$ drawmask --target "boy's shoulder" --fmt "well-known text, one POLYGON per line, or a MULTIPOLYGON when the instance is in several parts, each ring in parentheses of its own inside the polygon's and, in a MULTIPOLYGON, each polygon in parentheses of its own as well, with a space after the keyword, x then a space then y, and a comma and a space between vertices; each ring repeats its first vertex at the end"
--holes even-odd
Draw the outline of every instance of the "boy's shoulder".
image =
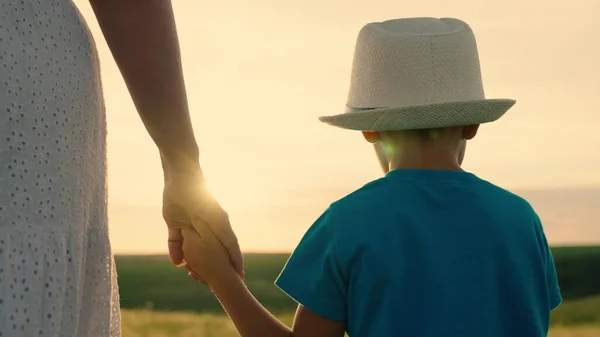
POLYGON ((529 212, 537 216, 536 212, 530 202, 522 196, 508 189, 495 184, 488 181, 482 180, 486 184, 489 191, 488 193, 495 198, 503 201, 507 204, 512 206, 519 207, 521 211, 529 212))
POLYGON ((371 210, 375 208, 380 209, 385 206, 384 201, 390 201, 388 197, 391 186, 390 185, 384 176, 367 183, 359 188, 339 199, 331 203, 330 210, 338 214, 344 214, 348 216, 355 216, 359 214, 366 214, 371 210))
POLYGON ((388 184, 386 184, 386 180, 385 176, 380 178, 379 178, 369 182, 339 199, 333 203, 342 203, 351 202, 360 199, 366 198, 370 196, 375 193, 379 192, 387 188, 388 184))
MULTIPOLYGON (((356 216, 362 214, 369 214, 370 211, 380 211, 386 207, 399 204, 404 201, 404 204, 410 204, 415 201, 416 193, 424 188, 435 188, 435 184, 428 184, 427 182, 409 181, 404 181, 403 188, 398 188, 393 184, 384 176, 366 184, 345 196, 331 203, 330 209, 336 213, 351 216, 356 216)), ((478 196, 479 200, 486 199, 513 210, 531 214, 535 217, 538 217, 532 205, 522 196, 508 189, 473 175, 476 179, 472 184, 464 185, 459 188, 469 189, 478 196)))

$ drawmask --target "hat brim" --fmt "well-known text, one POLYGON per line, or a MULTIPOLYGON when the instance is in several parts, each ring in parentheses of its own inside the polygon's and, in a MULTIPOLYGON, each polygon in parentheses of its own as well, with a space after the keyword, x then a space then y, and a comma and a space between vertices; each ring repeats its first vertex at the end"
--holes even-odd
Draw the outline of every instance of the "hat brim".
POLYGON ((488 123, 495 121, 504 115, 517 101, 510 99, 485 99, 483 100, 466 101, 388 108, 380 108, 320 117, 319 120, 329 125, 345 129, 361 131, 389 131, 419 129, 437 128, 488 123))

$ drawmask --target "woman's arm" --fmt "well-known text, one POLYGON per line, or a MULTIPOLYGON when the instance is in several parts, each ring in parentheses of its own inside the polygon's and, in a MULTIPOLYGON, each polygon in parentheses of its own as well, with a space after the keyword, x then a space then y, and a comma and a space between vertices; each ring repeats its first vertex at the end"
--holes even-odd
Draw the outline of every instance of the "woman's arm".
POLYGON ((90 0, 91 4, 107 43, 120 70, 139 114, 147 130, 159 149, 163 163, 168 168, 199 170, 199 153, 190 118, 182 68, 178 39, 171 1, 167 0, 90 0))
POLYGON ((178 40, 171 0, 90 0, 91 4, 108 45, 121 72, 139 114, 147 130, 159 149, 165 177, 165 188, 163 194, 163 216, 169 228, 169 253, 174 263, 179 266, 182 260, 180 227, 210 227, 219 237, 228 250, 230 258, 239 274, 243 277, 243 259, 237 239, 231 228, 228 217, 211 195, 204 190, 202 174, 199 163, 199 153, 190 118, 184 81, 178 40))

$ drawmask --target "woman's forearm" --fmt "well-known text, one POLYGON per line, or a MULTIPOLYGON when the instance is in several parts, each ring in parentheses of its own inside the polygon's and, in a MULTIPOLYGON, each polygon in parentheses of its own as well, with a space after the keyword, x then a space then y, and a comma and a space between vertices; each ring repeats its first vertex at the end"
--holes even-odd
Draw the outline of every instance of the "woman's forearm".
POLYGON ((190 119, 187 99, 183 76, 179 46, 171 0, 90 0, 96 16, 107 43, 120 70, 139 114, 150 135, 160 150, 162 158, 167 166, 186 168, 195 168, 198 164, 198 148, 190 119))
POLYGON ((230 317, 242 337, 291 337, 292 333, 291 329, 282 323, 265 309, 255 298, 246 287, 244 283, 237 274, 231 273, 231 277, 210 286, 212 290, 230 317))

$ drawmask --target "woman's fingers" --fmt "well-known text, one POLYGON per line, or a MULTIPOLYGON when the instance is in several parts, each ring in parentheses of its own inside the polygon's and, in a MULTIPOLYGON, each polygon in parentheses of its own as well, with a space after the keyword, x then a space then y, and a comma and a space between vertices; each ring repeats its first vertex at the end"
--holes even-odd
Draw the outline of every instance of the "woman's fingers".
POLYGON ((244 264, 242 252, 238 242, 236 240, 235 244, 232 244, 226 247, 227 250, 231 261, 236 271, 243 280, 245 275, 244 270, 244 264))
POLYGON ((168 245, 169 255, 172 262, 175 266, 180 267, 184 261, 183 260, 183 249, 182 251, 183 243, 183 237, 180 229, 174 229, 168 228, 168 245))
POLYGON ((227 216, 219 222, 209 224, 212 232, 207 235, 214 235, 223 245, 227 251, 230 260, 236 271, 243 280, 244 276, 244 266, 243 257, 237 237, 234 232, 227 216))
POLYGON ((204 242, 208 244, 215 243, 222 244, 226 250, 230 261, 236 271, 243 280, 244 277, 244 264, 242 252, 237 238, 231 226, 227 216, 219 218, 221 221, 214 223, 208 223, 198 216, 193 220, 193 225, 203 239, 204 242))

